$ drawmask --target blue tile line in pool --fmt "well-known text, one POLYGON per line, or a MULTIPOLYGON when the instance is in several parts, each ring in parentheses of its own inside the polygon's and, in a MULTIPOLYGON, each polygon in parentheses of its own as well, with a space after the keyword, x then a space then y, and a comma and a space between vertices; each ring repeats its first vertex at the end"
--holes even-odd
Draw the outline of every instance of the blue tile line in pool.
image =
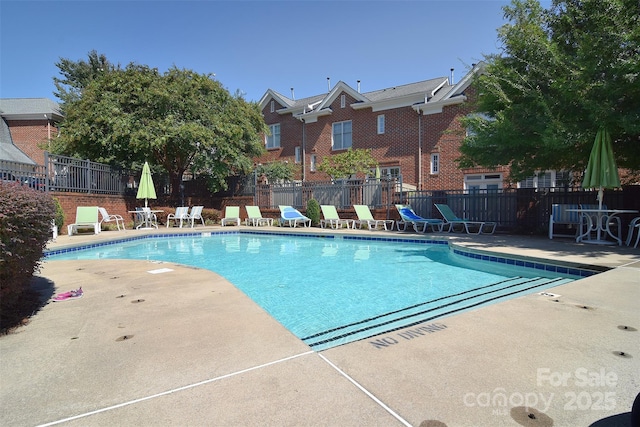
MULTIPOLYGON (((133 237, 87 244, 66 248, 44 251, 44 257, 78 251, 86 249, 123 243, 137 240, 150 239, 157 239, 171 237, 208 237, 214 235, 230 235, 241 234, 279 236, 290 236, 304 238, 314 238, 356 240, 378 241, 404 243, 438 245, 449 245, 449 241, 443 240, 417 239, 371 236, 338 236, 322 234, 303 234, 253 231, 221 231, 217 232, 200 232, 166 233, 133 237)), ((510 258, 462 250, 457 248, 451 248, 454 254, 478 260, 529 268, 581 277, 588 277, 603 271, 592 268, 582 268, 575 266, 570 267, 565 265, 542 263, 538 261, 527 261, 526 259, 510 258)))

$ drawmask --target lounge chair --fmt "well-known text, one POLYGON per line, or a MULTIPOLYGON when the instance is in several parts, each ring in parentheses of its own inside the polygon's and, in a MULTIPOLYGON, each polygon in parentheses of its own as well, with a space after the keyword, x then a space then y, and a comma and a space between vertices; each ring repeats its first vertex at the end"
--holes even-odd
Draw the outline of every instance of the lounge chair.
POLYGON ((192 227, 193 229, 195 220, 200 220, 203 226, 205 225, 205 221, 203 217, 202 216, 202 211, 204 207, 205 206, 194 206, 191 210, 191 212, 188 217, 191 221, 191 229, 192 227))
POLYGON ((262 225, 273 226, 273 218, 266 218, 262 216, 259 206, 246 206, 245 208, 247 213, 247 217, 245 220, 245 225, 259 226, 262 225))
POLYGON ((100 222, 100 226, 105 222, 116 222, 116 225, 119 232, 120 228, 120 223, 122 223, 122 226, 123 230, 126 230, 123 217, 120 215, 111 215, 107 212, 106 208, 100 207, 98 209, 102 217, 102 219, 100 222))
POLYGON ((461 226, 460 231, 466 231, 467 234, 479 234, 483 233, 488 234, 493 234, 497 225, 495 222, 473 221, 457 217, 447 204, 435 204, 435 206, 443 217, 446 225, 447 223, 449 225, 448 230, 450 232, 455 231, 455 226, 461 226), (473 228, 477 227, 478 231, 474 233, 469 227, 473 228))
POLYGON ((234 225, 241 226, 240 217, 240 210, 239 206, 225 206, 225 217, 221 221, 221 226, 226 226, 231 222, 236 224, 234 225))
POLYGON ((183 225, 183 221, 188 221, 190 217, 188 212, 189 208, 188 206, 183 206, 181 207, 177 207, 175 213, 171 213, 167 215, 167 222, 166 227, 169 227, 172 220, 174 221, 174 227, 179 222, 179 226, 181 229, 183 225))
POLYGON ((350 227, 350 223, 353 223, 353 220, 341 219, 338 214, 335 206, 331 205, 321 205, 321 208, 324 219, 320 219, 320 224, 321 228, 325 228, 327 224, 330 228, 334 228, 336 229, 341 228, 345 224, 348 230, 350 227))
POLYGON ((287 225, 290 227, 295 227, 300 223, 307 227, 311 227, 311 219, 305 216, 298 211, 294 208, 290 206, 283 206, 279 206, 281 212, 281 216, 280 220, 283 225, 287 225))
POLYGON ((358 219, 353 222, 354 227, 355 229, 355 225, 359 225, 360 230, 366 224, 370 230, 375 230, 381 227, 385 230, 391 231, 393 228, 394 220, 378 220, 374 219, 372 213, 367 205, 353 205, 356 212, 358 219))
POLYGON ((444 222, 439 219, 433 219, 421 217, 415 213, 410 205, 401 205, 397 204, 396 207, 401 217, 401 221, 397 221, 397 229, 402 231, 406 230, 407 225, 412 225, 414 230, 418 233, 420 231, 424 233, 427 232, 429 227, 434 231, 443 232, 444 222))
POLYGON ((79 228, 84 228, 82 229, 90 228, 94 228, 94 234, 99 234, 101 230, 98 215, 99 210, 97 206, 87 207, 78 206, 76 210, 76 216, 75 223, 69 224, 67 228, 68 234, 70 236, 75 233, 77 234, 79 228))

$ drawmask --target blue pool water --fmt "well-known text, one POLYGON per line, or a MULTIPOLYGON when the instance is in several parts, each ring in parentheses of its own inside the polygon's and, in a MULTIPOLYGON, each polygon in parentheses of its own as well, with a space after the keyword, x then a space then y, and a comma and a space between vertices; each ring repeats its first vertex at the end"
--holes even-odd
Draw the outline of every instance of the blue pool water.
POLYGON ((423 322, 527 293, 540 291, 576 279, 569 275, 495 262, 487 262, 453 253, 446 244, 426 244, 422 241, 400 242, 340 238, 300 237, 289 235, 278 235, 238 233, 221 233, 180 237, 169 237, 135 240, 47 256, 51 260, 110 259, 135 259, 174 262, 210 270, 222 275, 256 302, 293 333, 313 348, 319 350, 423 322))

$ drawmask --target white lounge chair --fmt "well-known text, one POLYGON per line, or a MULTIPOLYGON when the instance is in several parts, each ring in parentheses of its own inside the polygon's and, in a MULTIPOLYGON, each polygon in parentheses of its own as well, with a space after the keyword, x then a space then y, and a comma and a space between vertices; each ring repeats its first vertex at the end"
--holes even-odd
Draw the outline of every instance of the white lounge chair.
POLYGON ((241 225, 240 218, 240 210, 239 206, 225 206, 225 217, 221 221, 221 226, 225 226, 231 223, 235 223, 235 225, 239 226, 241 225))
POLYGON ((342 228, 343 224, 348 228, 350 228, 350 224, 354 222, 353 220, 341 219, 338 214, 335 206, 331 205, 321 205, 321 210, 323 214, 324 219, 320 219, 320 224, 321 228, 325 228, 327 224, 331 228, 336 228, 334 229, 342 228))
POLYGON ((381 227, 382 229, 390 231, 393 230, 394 220, 376 220, 373 216, 368 206, 366 205, 353 205, 357 215, 358 219, 354 221, 354 229, 357 224, 361 230, 365 224, 371 230, 375 230, 381 227))
POLYGON ((188 221, 190 218, 188 211, 189 211, 189 206, 183 206, 181 207, 177 207, 175 213, 171 213, 167 215, 167 222, 166 227, 169 227, 172 220, 174 221, 174 226, 178 224, 178 220, 180 229, 183 225, 183 221, 188 221))
POLYGON ((285 206, 281 205, 279 208, 281 212, 281 218, 280 220, 283 225, 287 225, 295 228, 298 224, 302 224, 306 227, 311 227, 311 219, 305 216, 298 211, 294 208, 290 206, 285 206))
POLYGON ((99 234, 101 230, 98 215, 98 206, 87 207, 79 206, 76 210, 76 214, 75 223, 69 224, 67 228, 68 234, 70 236, 78 232, 78 229, 94 228, 94 234, 99 234))
POLYGON ((122 226, 123 230, 126 230, 123 217, 120 215, 113 214, 109 214, 106 209, 107 208, 99 207, 98 209, 102 217, 102 221, 101 219, 100 224, 101 225, 103 224, 101 223, 116 222, 117 229, 120 230, 120 223, 122 223, 122 226))
POLYGON ((264 225, 273 226, 273 218, 266 218, 262 216, 259 206, 246 206, 245 208, 247 213, 247 217, 245 220, 245 225, 249 225, 256 226, 264 225))
POLYGON ((410 205, 403 205, 397 204, 396 207, 401 217, 401 221, 398 221, 397 225, 398 231, 402 226, 402 231, 406 230, 406 226, 410 224, 416 232, 426 232, 430 226, 433 231, 443 232, 444 222, 439 219, 433 219, 421 217, 415 213, 410 205))
POLYGON ((447 204, 434 204, 443 217, 446 224, 449 225, 448 231, 450 232, 455 231, 455 227, 461 225, 462 227, 460 231, 464 230, 468 234, 479 234, 483 233, 488 234, 493 234, 497 225, 495 222, 473 221, 467 219, 459 218, 451 209, 447 204), (472 231, 473 227, 477 227, 477 232, 472 231))
POLYGON ((204 207, 205 206, 194 206, 191 210, 191 212, 188 217, 191 221, 191 228, 195 227, 194 226, 194 222, 199 219, 204 227, 205 221, 203 217, 202 216, 202 211, 204 207))

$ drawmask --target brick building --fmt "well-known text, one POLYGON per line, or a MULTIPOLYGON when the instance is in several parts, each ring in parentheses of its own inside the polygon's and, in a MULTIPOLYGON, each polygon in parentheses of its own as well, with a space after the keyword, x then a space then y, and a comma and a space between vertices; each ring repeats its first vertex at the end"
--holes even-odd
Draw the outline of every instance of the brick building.
POLYGON ((0 127, 0 160, 6 160, 15 162, 37 164, 44 165, 44 155, 48 142, 58 135, 58 125, 63 117, 58 103, 46 98, 2 98, 0 102, 0 114, 1 118, 0 127))
POLYGON ((272 134, 264 138, 268 153, 258 160, 262 163, 277 161, 288 161, 300 164, 300 179, 304 181, 320 181, 330 179, 326 174, 317 171, 316 167, 324 157, 340 153, 347 149, 371 149, 373 155, 379 163, 382 175, 401 176, 406 189, 439 190, 486 188, 503 188, 507 170, 459 169, 455 160, 459 155, 459 146, 466 133, 458 119, 473 112, 468 100, 472 95, 470 86, 473 76, 482 71, 482 64, 475 66, 456 84, 447 76, 361 94, 358 84, 356 89, 341 81, 326 93, 298 100, 284 96, 270 89, 261 97, 260 107, 272 134))

